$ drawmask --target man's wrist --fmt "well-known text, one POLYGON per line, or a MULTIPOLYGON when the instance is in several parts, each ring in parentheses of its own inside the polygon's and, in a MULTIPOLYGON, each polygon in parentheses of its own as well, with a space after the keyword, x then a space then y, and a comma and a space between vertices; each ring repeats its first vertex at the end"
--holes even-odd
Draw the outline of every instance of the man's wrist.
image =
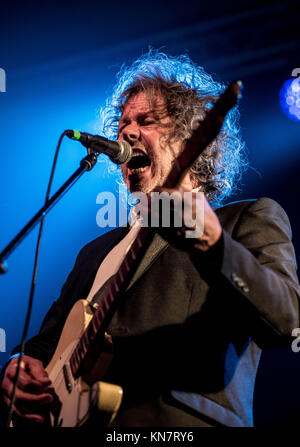
POLYGON ((205 251, 195 247, 193 250, 193 255, 200 259, 208 270, 220 271, 222 265, 224 253, 224 242, 223 229, 221 234, 215 244, 210 247, 205 251))

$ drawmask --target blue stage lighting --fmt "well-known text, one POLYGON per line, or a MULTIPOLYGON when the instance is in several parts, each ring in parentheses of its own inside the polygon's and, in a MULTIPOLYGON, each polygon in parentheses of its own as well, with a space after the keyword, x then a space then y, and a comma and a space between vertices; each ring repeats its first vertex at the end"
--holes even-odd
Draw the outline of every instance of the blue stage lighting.
POLYGON ((284 83, 280 91, 280 104, 283 111, 289 118, 295 121, 300 121, 300 77, 290 79, 284 83))

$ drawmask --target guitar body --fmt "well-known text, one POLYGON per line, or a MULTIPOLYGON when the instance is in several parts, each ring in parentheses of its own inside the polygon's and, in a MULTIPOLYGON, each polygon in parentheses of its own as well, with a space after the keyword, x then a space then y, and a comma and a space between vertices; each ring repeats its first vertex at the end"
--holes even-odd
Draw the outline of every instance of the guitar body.
POLYGON ((111 350, 112 344, 109 336, 106 336, 105 346, 100 356, 99 360, 95 361, 95 366, 89 375, 89 384, 92 377, 93 379, 93 385, 88 385, 82 377, 74 378, 70 366, 69 360, 79 340, 93 316, 88 302, 84 300, 79 300, 73 307, 67 319, 55 352, 49 364, 46 369, 55 391, 57 399, 51 410, 48 421, 52 427, 62 426, 63 427, 70 427, 81 426, 91 417, 99 417, 99 424, 108 425, 114 418, 120 406, 123 392, 122 387, 97 380, 102 377, 110 362, 112 355, 111 350), (101 370, 97 365, 101 364, 101 370))

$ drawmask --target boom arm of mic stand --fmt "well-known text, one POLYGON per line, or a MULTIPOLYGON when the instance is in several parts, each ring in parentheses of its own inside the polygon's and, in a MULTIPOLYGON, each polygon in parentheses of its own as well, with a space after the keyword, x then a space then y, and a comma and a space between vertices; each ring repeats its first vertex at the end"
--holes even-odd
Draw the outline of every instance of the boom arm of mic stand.
POLYGON ((6 273, 7 269, 4 261, 16 248, 27 235, 28 235, 41 219, 44 216, 50 211, 61 198, 76 182, 80 178, 83 173, 92 169, 96 163, 98 154, 88 150, 88 155, 80 161, 80 166, 75 172, 61 187, 44 205, 23 228, 12 240, 5 248, 0 254, 0 274, 6 273))

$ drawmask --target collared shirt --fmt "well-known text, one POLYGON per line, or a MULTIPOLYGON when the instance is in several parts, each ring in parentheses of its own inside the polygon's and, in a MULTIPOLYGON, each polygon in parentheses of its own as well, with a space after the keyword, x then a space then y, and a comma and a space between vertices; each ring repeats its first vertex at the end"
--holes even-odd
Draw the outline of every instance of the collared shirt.
POLYGON ((130 249, 136 237, 141 226, 140 220, 133 207, 132 207, 130 211, 130 217, 129 222, 130 226, 130 230, 126 235, 106 256, 102 262, 99 267, 91 289, 88 295, 87 299, 90 303, 98 290, 103 286, 110 277, 117 273, 126 255, 130 249))

